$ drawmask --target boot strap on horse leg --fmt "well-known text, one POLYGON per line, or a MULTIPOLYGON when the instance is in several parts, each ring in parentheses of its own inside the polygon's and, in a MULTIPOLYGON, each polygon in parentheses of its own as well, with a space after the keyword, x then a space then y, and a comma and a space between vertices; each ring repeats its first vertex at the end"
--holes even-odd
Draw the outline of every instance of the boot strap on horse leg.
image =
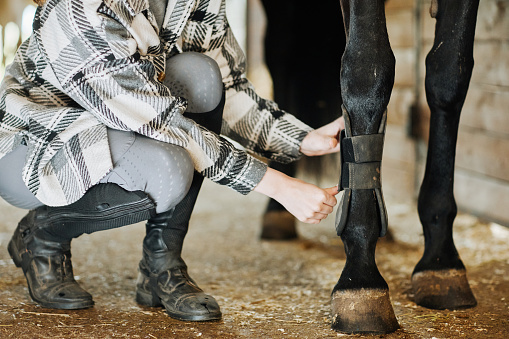
POLYGON ((387 112, 384 112, 378 133, 377 134, 353 136, 351 130, 349 115, 344 106, 342 106, 345 123, 345 129, 341 132, 341 136, 340 140, 341 144, 340 154, 341 160, 341 175, 339 183, 339 190, 344 192, 336 216, 336 229, 338 236, 340 236, 347 222, 352 190, 374 190, 376 195, 377 200, 380 213, 381 229, 380 236, 384 236, 387 230, 388 219, 381 186, 381 164, 386 123, 387 112))

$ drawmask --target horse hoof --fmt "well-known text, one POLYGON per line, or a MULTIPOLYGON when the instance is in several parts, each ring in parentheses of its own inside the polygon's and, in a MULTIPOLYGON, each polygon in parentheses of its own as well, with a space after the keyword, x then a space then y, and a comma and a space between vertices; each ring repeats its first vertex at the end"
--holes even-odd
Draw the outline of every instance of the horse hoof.
POLYGON ((448 270, 433 271, 429 270, 415 273, 412 276, 412 284, 414 295, 414 299, 417 304, 424 307, 432 309, 448 309, 452 310, 457 309, 468 308, 476 306, 477 302, 470 288, 466 275, 466 270, 462 269, 446 269, 448 270))
POLYGON ((296 239, 298 236, 296 230, 295 217, 287 211, 269 211, 265 213, 263 217, 261 239, 268 240, 287 240, 296 239))
POLYGON ((394 313, 390 300, 389 291, 384 289, 361 289, 359 290, 338 290, 332 293, 332 310, 334 315, 331 328, 336 331, 349 334, 358 333, 385 334, 393 332, 400 328, 394 313))

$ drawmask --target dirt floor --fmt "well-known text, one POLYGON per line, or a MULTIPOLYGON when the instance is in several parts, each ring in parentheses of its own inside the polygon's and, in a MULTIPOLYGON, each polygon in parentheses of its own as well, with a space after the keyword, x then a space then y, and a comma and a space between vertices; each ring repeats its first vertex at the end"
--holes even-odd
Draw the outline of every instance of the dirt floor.
MULTIPOLYGON (((0 333, 0 338, 330 338, 346 336, 330 330, 330 293, 340 274, 345 262, 342 244, 334 233, 333 216, 320 225, 299 225, 301 240, 290 242, 259 241, 260 218, 266 202, 264 197, 255 193, 243 197, 223 187, 206 183, 198 202, 183 255, 189 266, 191 275, 205 291, 215 296, 222 308, 223 321, 211 323, 195 323, 172 320, 161 309, 138 306, 134 300, 138 261, 140 257, 144 226, 140 224, 80 237, 73 242, 73 261, 75 273, 83 287, 93 294, 96 305, 93 309, 74 311, 52 310, 39 307, 30 300, 22 271, 13 265, 6 248, 12 232, 25 211, 12 208, 0 201, 0 333)), ((455 226, 455 241, 467 268, 471 286, 478 301, 478 307, 459 311, 434 311, 417 306, 412 300, 410 275, 422 252, 422 233, 413 205, 393 203, 388 201, 391 228, 395 238, 394 242, 382 241, 378 247, 377 260, 380 270, 390 286, 392 301, 401 329, 383 338, 509 338, 509 229, 496 224, 484 223, 470 215, 458 215, 455 226)))

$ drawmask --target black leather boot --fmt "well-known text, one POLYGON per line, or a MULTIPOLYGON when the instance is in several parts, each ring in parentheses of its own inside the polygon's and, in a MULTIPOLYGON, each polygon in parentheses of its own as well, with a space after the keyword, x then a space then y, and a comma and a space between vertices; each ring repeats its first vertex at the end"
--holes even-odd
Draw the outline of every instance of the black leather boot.
MULTIPOLYGON (((146 228, 146 236, 143 242, 143 256, 139 266, 139 273, 136 298, 137 302, 146 306, 164 306, 168 314, 173 318, 186 321, 209 321, 221 319, 221 312, 219 306, 213 297, 204 293, 188 275, 187 266, 181 257, 183 242, 189 226, 190 217, 203 181, 203 176, 195 172, 191 186, 187 194, 177 205, 173 210, 159 214, 147 221, 146 228)), ((220 134, 225 97, 224 91, 221 100, 217 107, 212 111, 204 113, 185 113, 184 116, 216 133, 220 134)))
POLYGON ((222 315, 219 306, 214 298, 204 292, 188 274, 187 267, 180 254, 182 243, 178 249, 168 249, 163 237, 163 230, 168 227, 168 222, 171 218, 172 211, 157 215, 146 223, 146 236, 143 242, 143 256, 139 266, 139 274, 137 285, 136 301, 141 305, 153 307, 164 306, 169 316, 176 319, 186 321, 211 321, 221 319, 222 315))
POLYGON ((80 309, 92 307, 94 303, 90 294, 80 287, 74 279, 71 262, 70 241, 64 243, 44 240, 37 236, 40 232, 39 223, 44 223, 44 216, 37 212, 46 206, 31 211, 20 221, 8 246, 8 250, 16 266, 23 268, 31 298, 43 307, 61 309, 80 309))
POLYGON ((90 294, 81 288, 74 279, 71 261, 70 245, 71 239, 79 236, 84 233, 92 233, 98 231, 131 224, 146 220, 155 215, 155 204, 142 192, 128 192, 114 184, 101 184, 93 187, 78 201, 70 205, 59 207, 42 206, 31 211, 20 221, 8 246, 8 250, 16 266, 22 267, 32 299, 44 307, 63 309, 79 309, 91 307, 94 303, 90 294))

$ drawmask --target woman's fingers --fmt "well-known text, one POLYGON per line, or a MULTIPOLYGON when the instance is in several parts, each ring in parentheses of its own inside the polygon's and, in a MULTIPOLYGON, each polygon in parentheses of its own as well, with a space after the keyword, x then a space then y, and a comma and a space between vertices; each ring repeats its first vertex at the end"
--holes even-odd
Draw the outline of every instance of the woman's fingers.
POLYGON ((340 147, 339 142, 339 134, 342 129, 344 129, 344 120, 342 116, 334 121, 311 132, 305 137, 301 145, 301 150, 305 155, 312 156, 316 156, 326 154, 339 152, 340 147))
POLYGON ((324 203, 325 204, 333 207, 337 204, 337 200, 335 197, 339 192, 338 186, 337 185, 329 188, 325 188, 324 190, 328 195, 325 200, 324 203))
POLYGON ((316 212, 313 216, 304 220, 300 220, 306 223, 317 224, 321 222, 322 220, 327 218, 329 214, 330 213, 324 213, 316 212))
POLYGON ((320 209, 320 210, 315 213, 325 214, 327 215, 333 212, 333 206, 328 205, 324 204, 323 204, 320 209))
POLYGON ((285 208, 299 220, 303 222, 316 224, 327 217, 333 210, 333 208, 337 203, 335 196, 338 192, 338 186, 327 188, 321 188, 298 179, 285 176, 274 170, 268 169, 266 174, 255 190, 264 193, 280 202, 285 208))
POLYGON ((319 204, 316 208, 309 210, 307 215, 302 219, 299 219, 302 221, 308 223, 315 223, 317 220, 316 224, 317 223, 326 218, 329 214, 333 212, 333 208, 335 204, 332 203, 331 204, 329 200, 328 204, 324 202, 324 203, 319 204))
POLYGON ((338 186, 322 189, 322 195, 315 198, 315 202, 312 202, 311 198, 310 203, 316 207, 309 208, 304 218, 298 219, 304 222, 315 224, 326 218, 329 214, 333 212, 333 209, 337 202, 335 195, 338 194, 338 186))

